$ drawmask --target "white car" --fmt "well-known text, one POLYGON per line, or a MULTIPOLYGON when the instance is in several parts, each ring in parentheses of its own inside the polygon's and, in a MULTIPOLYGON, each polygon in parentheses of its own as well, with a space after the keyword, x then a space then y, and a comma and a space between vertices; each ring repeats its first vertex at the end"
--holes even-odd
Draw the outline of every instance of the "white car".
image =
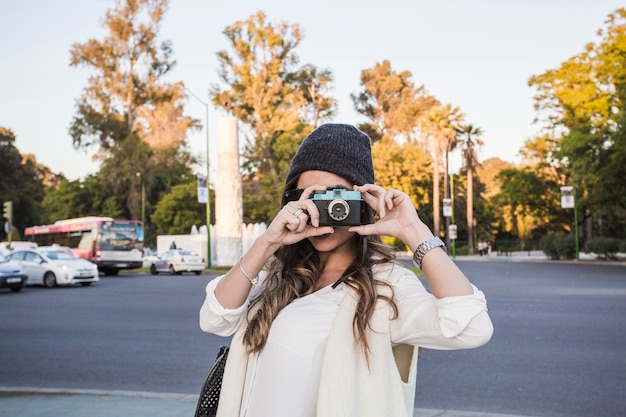
POLYGON ((150 267, 150 271, 153 275, 157 275, 159 272, 163 272, 173 274, 180 274, 183 272, 193 272, 199 276, 206 267, 206 265, 203 258, 195 252, 182 249, 171 249, 159 256, 157 260, 153 261, 150 267))
POLYGON ((8 260, 0 252, 0 288, 9 288, 12 292, 17 292, 21 291, 27 281, 27 275, 25 274, 20 266, 8 260))
POLYGON ((21 266, 28 278, 27 285, 42 285, 49 288, 59 285, 70 285, 79 284, 86 286, 99 281, 99 273, 97 265, 93 263, 58 249, 47 249, 40 248, 36 249, 17 250, 7 255, 7 259, 13 261, 21 266))

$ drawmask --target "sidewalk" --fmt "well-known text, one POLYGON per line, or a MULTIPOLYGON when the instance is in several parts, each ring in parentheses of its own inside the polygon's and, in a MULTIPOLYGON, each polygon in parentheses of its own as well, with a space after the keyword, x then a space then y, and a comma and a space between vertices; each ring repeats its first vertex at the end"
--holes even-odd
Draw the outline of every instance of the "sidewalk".
MULTIPOLYGON (((579 253, 579 260, 552 260, 540 250, 534 250, 532 251, 515 251, 504 253, 493 252, 489 255, 480 256, 479 254, 467 255, 450 255, 454 260, 471 261, 505 261, 512 262, 535 261, 564 262, 572 263, 573 262, 586 262, 611 265, 622 265, 626 264, 626 254, 621 253, 617 254, 618 259, 612 260, 607 260, 599 258, 594 253, 579 253)), ((404 260, 411 260, 413 254, 402 252, 396 252, 397 259, 404 260)))
POLYGON ((63 390, 28 388, 14 388, 0 387, 0 417, 147 417, 193 417, 196 406, 197 396, 180 394, 171 394, 140 392, 117 391, 77 390, 63 390))
MULTIPOLYGON (((196 407, 197 395, 120 391, 74 390, 60 390, 48 389, 0 387, 0 417, 163 417, 193 417, 196 407)), ((525 417, 523 416, 450 410, 415 409, 413 417, 525 417)))

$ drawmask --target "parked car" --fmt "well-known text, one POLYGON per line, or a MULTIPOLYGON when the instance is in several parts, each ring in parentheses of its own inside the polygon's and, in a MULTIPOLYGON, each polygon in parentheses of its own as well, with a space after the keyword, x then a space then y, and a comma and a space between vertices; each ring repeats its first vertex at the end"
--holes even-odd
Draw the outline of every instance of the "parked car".
POLYGON ((19 264, 7 260, 4 255, 0 254, 0 288, 8 288, 14 292, 20 292, 27 282, 27 276, 19 264))
POLYGON ((145 268, 150 268, 153 262, 157 261, 159 259, 157 255, 155 250, 148 248, 144 248, 142 260, 143 264, 142 267, 145 268))
POLYGON ((37 243, 29 241, 14 241, 10 242, 6 241, 2 241, 4 242, 0 242, 0 254, 7 255, 12 251, 16 250, 25 249, 32 249, 38 247, 37 243))
POLYGON ((62 252, 70 255, 74 255, 78 256, 70 247, 66 246, 62 246, 57 244, 54 244, 50 246, 39 246, 38 249, 41 250, 46 250, 46 251, 50 250, 54 250, 62 252))
POLYGON ((182 249, 170 249, 158 257, 150 266, 150 271, 153 275, 157 275, 159 272, 163 272, 173 274, 180 274, 183 272, 193 272, 198 275, 205 269, 206 265, 204 260, 198 253, 182 249))
POLYGON ((58 249, 54 249, 36 248, 38 249, 17 250, 6 256, 8 259, 14 261, 20 265, 28 277, 28 285, 42 285, 49 288, 59 285, 70 285, 79 284, 86 286, 99 281, 99 272, 97 266, 93 263, 58 249))

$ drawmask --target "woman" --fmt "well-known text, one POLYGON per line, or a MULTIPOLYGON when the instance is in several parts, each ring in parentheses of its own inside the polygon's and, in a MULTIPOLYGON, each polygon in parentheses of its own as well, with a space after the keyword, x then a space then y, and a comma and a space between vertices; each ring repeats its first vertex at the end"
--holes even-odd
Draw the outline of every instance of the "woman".
POLYGON ((441 242, 419 218, 406 193, 375 185, 369 137, 351 125, 325 124, 316 129, 303 141, 290 166, 281 208, 267 229, 233 268, 207 285, 205 301, 200 312, 200 326, 203 331, 233 338, 223 381, 218 416, 278 417, 311 416, 413 416, 418 347, 437 349, 457 349, 478 347, 489 341, 493 330, 483 294, 474 287, 448 256, 441 242), (394 261, 393 251, 381 243, 380 235, 395 236, 415 252, 414 260, 427 276, 429 293, 413 273, 394 261), (348 204, 338 204, 339 213, 327 212, 336 194, 348 204))

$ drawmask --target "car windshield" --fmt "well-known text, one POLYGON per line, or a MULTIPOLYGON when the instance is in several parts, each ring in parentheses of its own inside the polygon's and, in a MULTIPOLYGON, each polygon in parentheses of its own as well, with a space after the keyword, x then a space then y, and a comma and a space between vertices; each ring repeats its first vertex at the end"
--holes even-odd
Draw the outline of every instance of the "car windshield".
POLYGON ((75 255, 65 252, 58 250, 51 250, 49 251, 42 251, 41 253, 49 258, 49 259, 54 260, 73 260, 78 259, 75 255))

